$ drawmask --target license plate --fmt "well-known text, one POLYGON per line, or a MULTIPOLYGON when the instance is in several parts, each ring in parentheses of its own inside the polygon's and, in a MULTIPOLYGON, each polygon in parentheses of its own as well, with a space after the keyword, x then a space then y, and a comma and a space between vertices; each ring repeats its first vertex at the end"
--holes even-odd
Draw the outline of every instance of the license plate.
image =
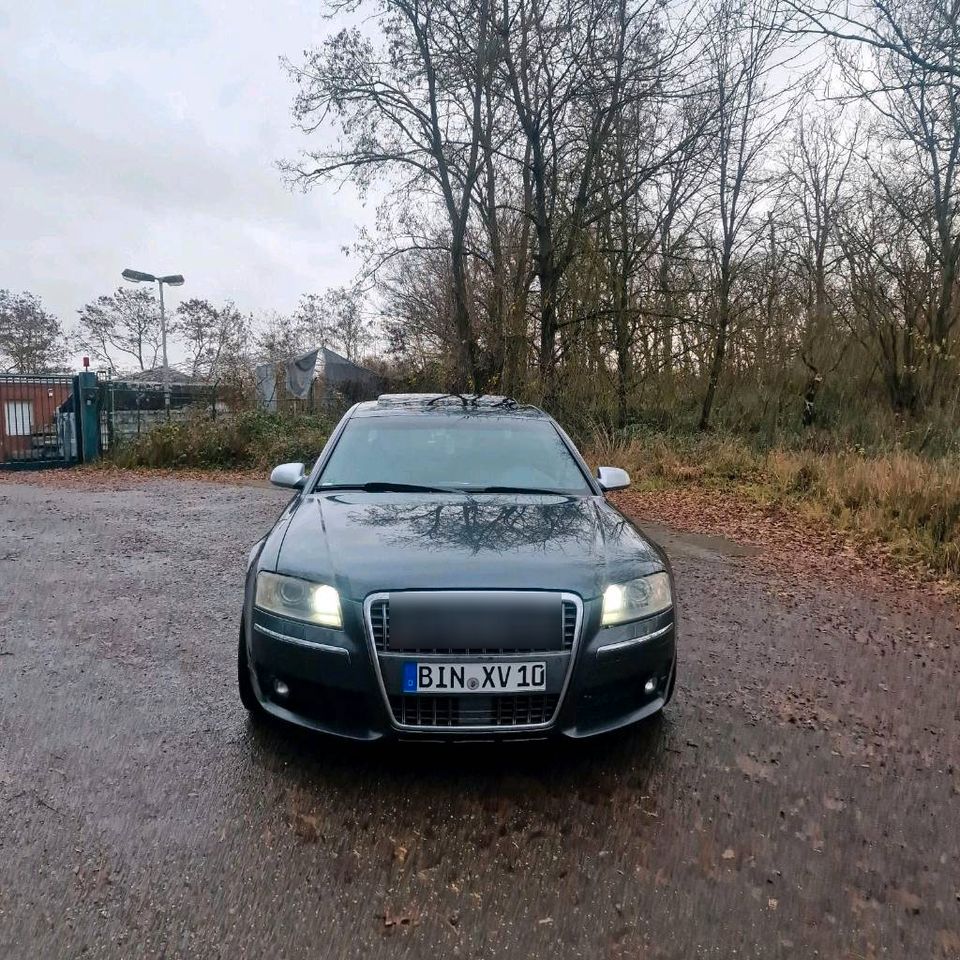
POLYGON ((403 692, 408 693, 475 693, 479 694, 502 693, 543 692, 546 688, 546 662, 468 663, 420 663, 409 661, 404 663, 403 674, 403 692))

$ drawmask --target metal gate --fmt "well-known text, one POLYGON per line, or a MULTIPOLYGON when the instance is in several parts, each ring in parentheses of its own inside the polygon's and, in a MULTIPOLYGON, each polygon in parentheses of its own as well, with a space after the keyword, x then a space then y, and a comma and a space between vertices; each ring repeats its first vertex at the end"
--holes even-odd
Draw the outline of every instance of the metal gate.
POLYGON ((79 426, 76 379, 73 375, 20 375, 0 374, 0 469, 31 469, 69 465, 77 461, 79 426))
POLYGON ((97 404, 99 423, 100 453, 104 454, 121 444, 148 432, 154 427, 160 424, 200 417, 215 419, 222 404, 218 402, 214 385, 176 382, 166 385, 159 381, 133 380, 105 380, 98 383, 97 404))

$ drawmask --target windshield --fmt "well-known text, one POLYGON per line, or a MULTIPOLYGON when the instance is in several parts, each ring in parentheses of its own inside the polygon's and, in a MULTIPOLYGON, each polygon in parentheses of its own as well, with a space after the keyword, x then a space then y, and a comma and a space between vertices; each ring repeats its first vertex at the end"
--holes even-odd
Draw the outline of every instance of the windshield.
POLYGON ((592 492, 581 470, 551 422, 508 417, 429 415, 360 418, 349 421, 320 477, 316 488, 402 485, 479 492, 492 488, 507 488, 504 492, 529 490, 588 495, 592 492))

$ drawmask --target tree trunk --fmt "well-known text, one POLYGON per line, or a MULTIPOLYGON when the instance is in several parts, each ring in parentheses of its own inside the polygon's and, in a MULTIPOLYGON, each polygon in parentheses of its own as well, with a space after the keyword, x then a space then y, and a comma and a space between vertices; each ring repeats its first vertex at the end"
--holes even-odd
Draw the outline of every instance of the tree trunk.
POLYGON ((727 344, 727 339, 730 314, 730 277, 729 254, 725 253, 721 267, 721 279, 717 318, 718 322, 714 353, 709 372, 707 388, 703 403, 699 425, 699 429, 703 431, 709 430, 713 406, 719 381, 723 370, 727 344))
POLYGON ((464 391, 471 390, 481 393, 485 385, 485 378, 480 367, 477 346, 472 333, 468 298, 464 243, 462 236, 455 235, 451 247, 451 261, 453 288, 453 322, 458 348, 458 379, 457 388, 464 391))

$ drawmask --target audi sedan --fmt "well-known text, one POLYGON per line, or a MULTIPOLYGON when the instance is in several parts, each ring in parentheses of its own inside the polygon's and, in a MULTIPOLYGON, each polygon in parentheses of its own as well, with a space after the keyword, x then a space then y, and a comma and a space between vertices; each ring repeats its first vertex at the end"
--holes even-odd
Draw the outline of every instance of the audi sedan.
POLYGON ((243 704, 253 715, 269 715, 326 733, 362 740, 394 737, 432 739, 530 738, 559 734, 579 739, 619 728, 657 714, 670 700, 676 683, 676 617, 672 576, 665 554, 604 497, 630 483, 624 470, 601 466, 595 478, 560 425, 542 411, 504 398, 451 395, 390 395, 356 405, 342 418, 309 474, 300 462, 276 467, 270 481, 295 493, 272 529, 250 552, 238 654, 239 693, 243 704))

